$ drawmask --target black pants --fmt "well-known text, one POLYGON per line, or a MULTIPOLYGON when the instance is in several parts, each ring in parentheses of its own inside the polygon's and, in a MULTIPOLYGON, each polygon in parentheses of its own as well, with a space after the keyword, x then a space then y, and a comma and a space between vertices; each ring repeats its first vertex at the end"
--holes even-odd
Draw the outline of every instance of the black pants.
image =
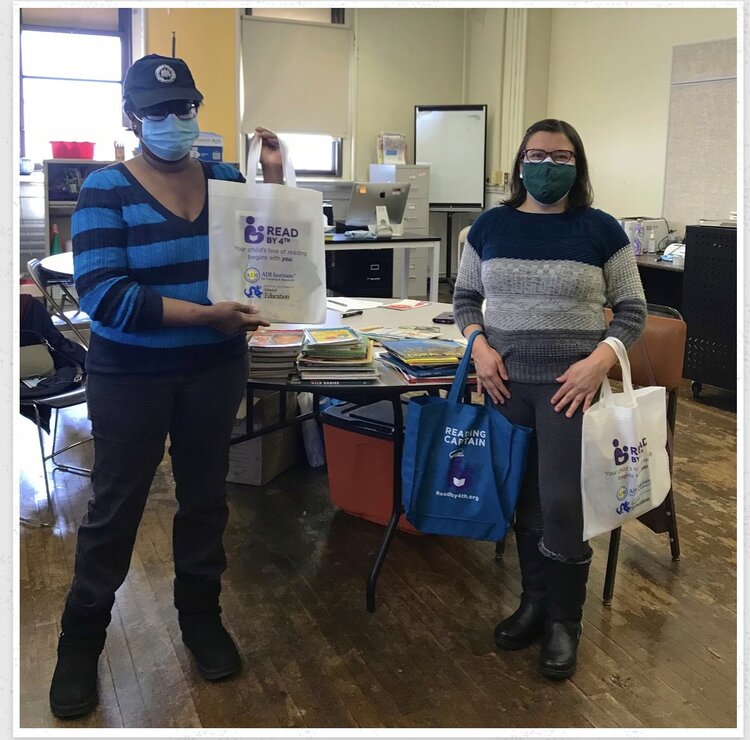
POLYGON ((107 626, 116 591, 123 582, 128 571, 136 534, 156 469, 163 459, 165 440, 169 433, 171 461, 178 507, 173 522, 173 549, 176 580, 218 582, 227 564, 222 540, 228 514, 224 491, 231 429, 247 380, 247 357, 242 357, 210 368, 165 375, 128 374, 122 375, 90 373, 87 384, 87 397, 95 448, 92 481, 93 495, 78 533, 73 580, 62 621, 63 632, 85 634, 90 627, 107 626))
POLYGON ((583 519, 580 482, 581 460, 582 411, 580 406, 571 418, 565 417, 565 410, 556 413, 550 400, 560 384, 531 384, 510 381, 507 385, 512 397, 495 407, 512 422, 533 428, 535 432, 529 451, 526 473, 516 512, 516 527, 542 534, 541 551, 549 557, 566 562, 587 562, 591 552, 587 542, 583 541, 583 519))

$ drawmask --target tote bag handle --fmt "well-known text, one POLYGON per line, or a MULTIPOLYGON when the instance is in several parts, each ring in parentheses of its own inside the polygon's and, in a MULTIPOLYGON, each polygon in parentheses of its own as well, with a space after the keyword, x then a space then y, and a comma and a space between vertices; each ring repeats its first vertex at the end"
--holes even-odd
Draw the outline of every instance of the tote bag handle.
POLYGON ((456 371, 455 377, 448 396, 448 400, 454 403, 458 402, 463 397, 467 381, 469 367, 471 362, 471 354, 472 348, 475 338, 484 332, 477 330, 470 336, 462 358, 456 371))
MULTIPOLYGON (((262 144, 262 140, 256 135, 251 138, 248 151, 246 175, 247 183, 251 189, 255 186, 255 177, 260 158, 262 144)), ((279 141, 285 184, 290 187, 296 187, 296 173, 290 157, 287 144, 279 137, 279 141)))
MULTIPOLYGON (((637 402, 634 393, 631 371, 627 350, 621 340, 614 337, 607 337, 602 341, 609 345, 614 351, 621 366, 623 391, 626 396, 631 407, 637 407, 637 402)), ((605 407, 610 408, 614 407, 614 402, 608 377, 607 378, 606 374, 602 382, 601 391, 602 400, 605 407)))

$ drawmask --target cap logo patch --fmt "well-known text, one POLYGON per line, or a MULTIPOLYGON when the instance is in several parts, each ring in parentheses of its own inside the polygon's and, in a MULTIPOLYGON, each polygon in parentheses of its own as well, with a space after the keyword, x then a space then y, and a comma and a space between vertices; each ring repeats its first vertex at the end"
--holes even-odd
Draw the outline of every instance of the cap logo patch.
POLYGON ((176 73, 170 65, 166 64, 160 64, 155 71, 155 76, 158 81, 162 83, 173 83, 176 78, 176 73))

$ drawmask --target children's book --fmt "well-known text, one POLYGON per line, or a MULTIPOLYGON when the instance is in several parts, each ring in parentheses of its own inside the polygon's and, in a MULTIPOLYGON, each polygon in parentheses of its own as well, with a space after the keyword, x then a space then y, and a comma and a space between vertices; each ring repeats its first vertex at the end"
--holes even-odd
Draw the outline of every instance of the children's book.
POLYGON ((362 338, 351 327, 343 326, 339 327, 312 328, 304 330, 307 345, 329 345, 358 344, 362 338))
POLYGON ((388 341, 382 342, 383 347, 389 352, 404 362, 409 365, 457 365, 463 355, 465 347, 454 340, 420 339, 407 340, 388 341))

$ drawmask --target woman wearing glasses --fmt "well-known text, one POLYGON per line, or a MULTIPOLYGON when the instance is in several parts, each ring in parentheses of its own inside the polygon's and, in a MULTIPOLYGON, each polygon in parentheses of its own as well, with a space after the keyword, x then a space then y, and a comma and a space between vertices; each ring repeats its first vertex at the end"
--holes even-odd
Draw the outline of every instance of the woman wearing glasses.
MULTIPOLYGON (((248 378, 246 332, 267 324, 250 307, 234 302, 210 303, 207 296, 208 262, 208 179, 244 181, 239 171, 227 164, 201 162, 190 155, 199 132, 197 114, 202 97, 184 60, 151 54, 133 63, 123 84, 124 108, 140 141, 141 155, 92 173, 84 183, 72 221, 76 289, 83 309, 91 316, 91 339, 87 365, 87 397, 95 448, 92 482, 93 495, 78 533, 73 581, 62 614, 57 663, 50 690, 50 707, 57 717, 71 717, 87 712, 97 705, 97 667, 116 592, 127 574, 135 538, 155 471, 162 460, 168 434, 177 505, 173 521, 174 595, 183 640, 195 658, 200 675, 212 681, 240 670, 240 655, 220 619, 220 579, 226 564, 222 539, 228 515, 224 489, 232 424, 248 378)), ((263 141, 261 161, 265 181, 283 182, 278 141, 272 131, 257 129, 263 141)))
POLYGON ((472 226, 463 252, 454 292, 454 315, 465 336, 478 329, 485 333, 474 342, 473 353, 479 388, 510 421, 536 429, 514 525, 522 579, 520 607, 497 625, 494 635, 498 648, 508 650, 522 649, 542 636, 539 670, 545 677, 562 679, 574 674, 592 550, 582 536, 583 519, 580 486, 582 417, 616 358, 612 349, 601 340, 612 335, 630 346, 645 328, 646 304, 634 256, 624 231, 613 217, 591 206, 593 199, 584 147, 575 129, 563 120, 546 119, 533 124, 525 133, 514 162, 510 197, 500 206, 483 213, 472 226), (610 304, 615 318, 605 330, 603 307, 610 304))

